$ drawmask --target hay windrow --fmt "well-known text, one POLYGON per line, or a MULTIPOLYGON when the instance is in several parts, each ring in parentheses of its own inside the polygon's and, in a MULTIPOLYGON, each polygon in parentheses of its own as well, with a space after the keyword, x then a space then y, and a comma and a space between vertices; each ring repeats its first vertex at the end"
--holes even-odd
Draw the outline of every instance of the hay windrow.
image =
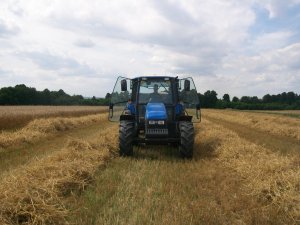
MULTIPOLYGON (((215 137, 219 140, 216 146, 216 152, 218 159, 225 167, 230 168, 238 173, 245 180, 244 194, 254 197, 257 201, 259 207, 255 209, 262 218, 271 218, 276 216, 278 220, 278 224, 296 224, 300 222, 300 163, 299 156, 293 155, 284 156, 258 145, 252 143, 241 138, 235 133, 221 126, 212 123, 205 120, 204 123, 209 128, 204 135, 215 137)), ((199 135, 195 138, 202 140, 199 135)))
POLYGON ((78 140, 70 140, 64 149, 57 153, 17 169, 13 171, 4 178, 0 185, 0 222, 8 224, 67 224, 66 217, 69 213, 65 206, 64 202, 69 196, 80 194, 93 181, 95 171, 108 160, 112 157, 111 150, 117 148, 116 137, 116 133, 114 128, 110 128, 105 136, 99 138, 96 143, 90 143, 78 140))
POLYGON ((217 110, 205 109, 203 117, 210 117, 227 121, 232 122, 251 127, 252 128, 271 133, 272 134, 294 138, 300 141, 300 120, 297 118, 293 118, 285 117, 281 115, 274 115, 259 113, 248 112, 227 110, 217 110))
POLYGON ((34 119, 44 118, 65 117, 71 118, 72 117, 78 117, 95 114, 103 113, 107 111, 107 106, 0 106, 0 130, 13 129, 20 128, 24 126, 34 119))
POLYGON ((43 137, 54 134, 58 132, 64 131, 79 127, 88 125, 96 122, 107 121, 107 114, 98 114, 96 115, 92 115, 80 117, 72 118, 66 118, 58 117, 60 118, 37 119, 31 121, 28 125, 21 129, 14 132, 1 131, 0 136, 0 148, 5 149, 12 146, 19 145, 25 143, 32 143, 38 140, 43 137))

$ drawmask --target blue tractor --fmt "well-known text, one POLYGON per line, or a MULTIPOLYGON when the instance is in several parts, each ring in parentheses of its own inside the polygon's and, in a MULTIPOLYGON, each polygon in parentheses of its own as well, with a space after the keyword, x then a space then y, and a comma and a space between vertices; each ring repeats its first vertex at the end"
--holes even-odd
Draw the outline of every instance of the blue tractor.
POLYGON ((179 79, 178 77, 154 76, 147 76, 130 79, 123 77, 119 77, 116 82, 111 97, 109 111, 109 121, 120 121, 119 132, 119 152, 121 156, 133 156, 133 146, 140 144, 169 144, 174 146, 178 146, 181 156, 185 158, 192 158, 193 154, 194 136, 194 128, 193 123, 200 122, 201 118, 199 100, 194 82, 192 78, 179 79))

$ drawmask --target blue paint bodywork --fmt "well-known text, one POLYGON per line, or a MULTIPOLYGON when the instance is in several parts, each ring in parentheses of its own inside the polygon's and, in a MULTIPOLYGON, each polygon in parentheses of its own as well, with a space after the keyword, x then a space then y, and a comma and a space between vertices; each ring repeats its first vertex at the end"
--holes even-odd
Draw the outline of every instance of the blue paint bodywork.
POLYGON ((166 120, 167 118, 167 113, 165 105, 162 103, 148 103, 146 107, 146 111, 145 118, 147 120, 166 120))
POLYGON ((175 111, 176 115, 181 115, 184 111, 183 105, 179 103, 177 105, 176 103, 175 111))
POLYGON ((135 115, 136 111, 135 107, 133 103, 127 103, 127 109, 130 111, 131 115, 135 115))

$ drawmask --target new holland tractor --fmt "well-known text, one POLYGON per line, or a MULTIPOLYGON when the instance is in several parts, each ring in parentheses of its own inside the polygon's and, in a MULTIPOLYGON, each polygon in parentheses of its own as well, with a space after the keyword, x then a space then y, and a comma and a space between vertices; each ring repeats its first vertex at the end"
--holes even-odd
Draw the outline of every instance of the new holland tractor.
POLYGON ((178 146, 180 155, 185 158, 192 158, 193 154, 194 136, 194 128, 193 123, 200 122, 201 118, 199 100, 194 82, 192 78, 179 79, 178 77, 156 76, 147 76, 130 79, 123 77, 118 77, 112 93, 109 108, 109 121, 119 121, 119 152, 121 156, 133 156, 133 146, 140 144, 157 144, 161 145, 166 144, 178 146))

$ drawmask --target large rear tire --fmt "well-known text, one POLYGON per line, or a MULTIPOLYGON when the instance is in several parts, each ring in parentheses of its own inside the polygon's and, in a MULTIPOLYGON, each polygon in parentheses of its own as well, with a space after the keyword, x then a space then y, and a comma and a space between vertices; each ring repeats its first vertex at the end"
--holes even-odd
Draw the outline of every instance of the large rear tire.
POLYGON ((186 158, 192 158, 193 156, 194 135, 194 127, 192 122, 186 121, 182 121, 180 122, 179 123, 180 137, 180 141, 179 150, 181 157, 186 158))
POLYGON ((133 154, 133 148, 134 130, 134 122, 132 121, 126 121, 126 120, 120 122, 119 133, 119 152, 120 156, 132 156, 133 154))

